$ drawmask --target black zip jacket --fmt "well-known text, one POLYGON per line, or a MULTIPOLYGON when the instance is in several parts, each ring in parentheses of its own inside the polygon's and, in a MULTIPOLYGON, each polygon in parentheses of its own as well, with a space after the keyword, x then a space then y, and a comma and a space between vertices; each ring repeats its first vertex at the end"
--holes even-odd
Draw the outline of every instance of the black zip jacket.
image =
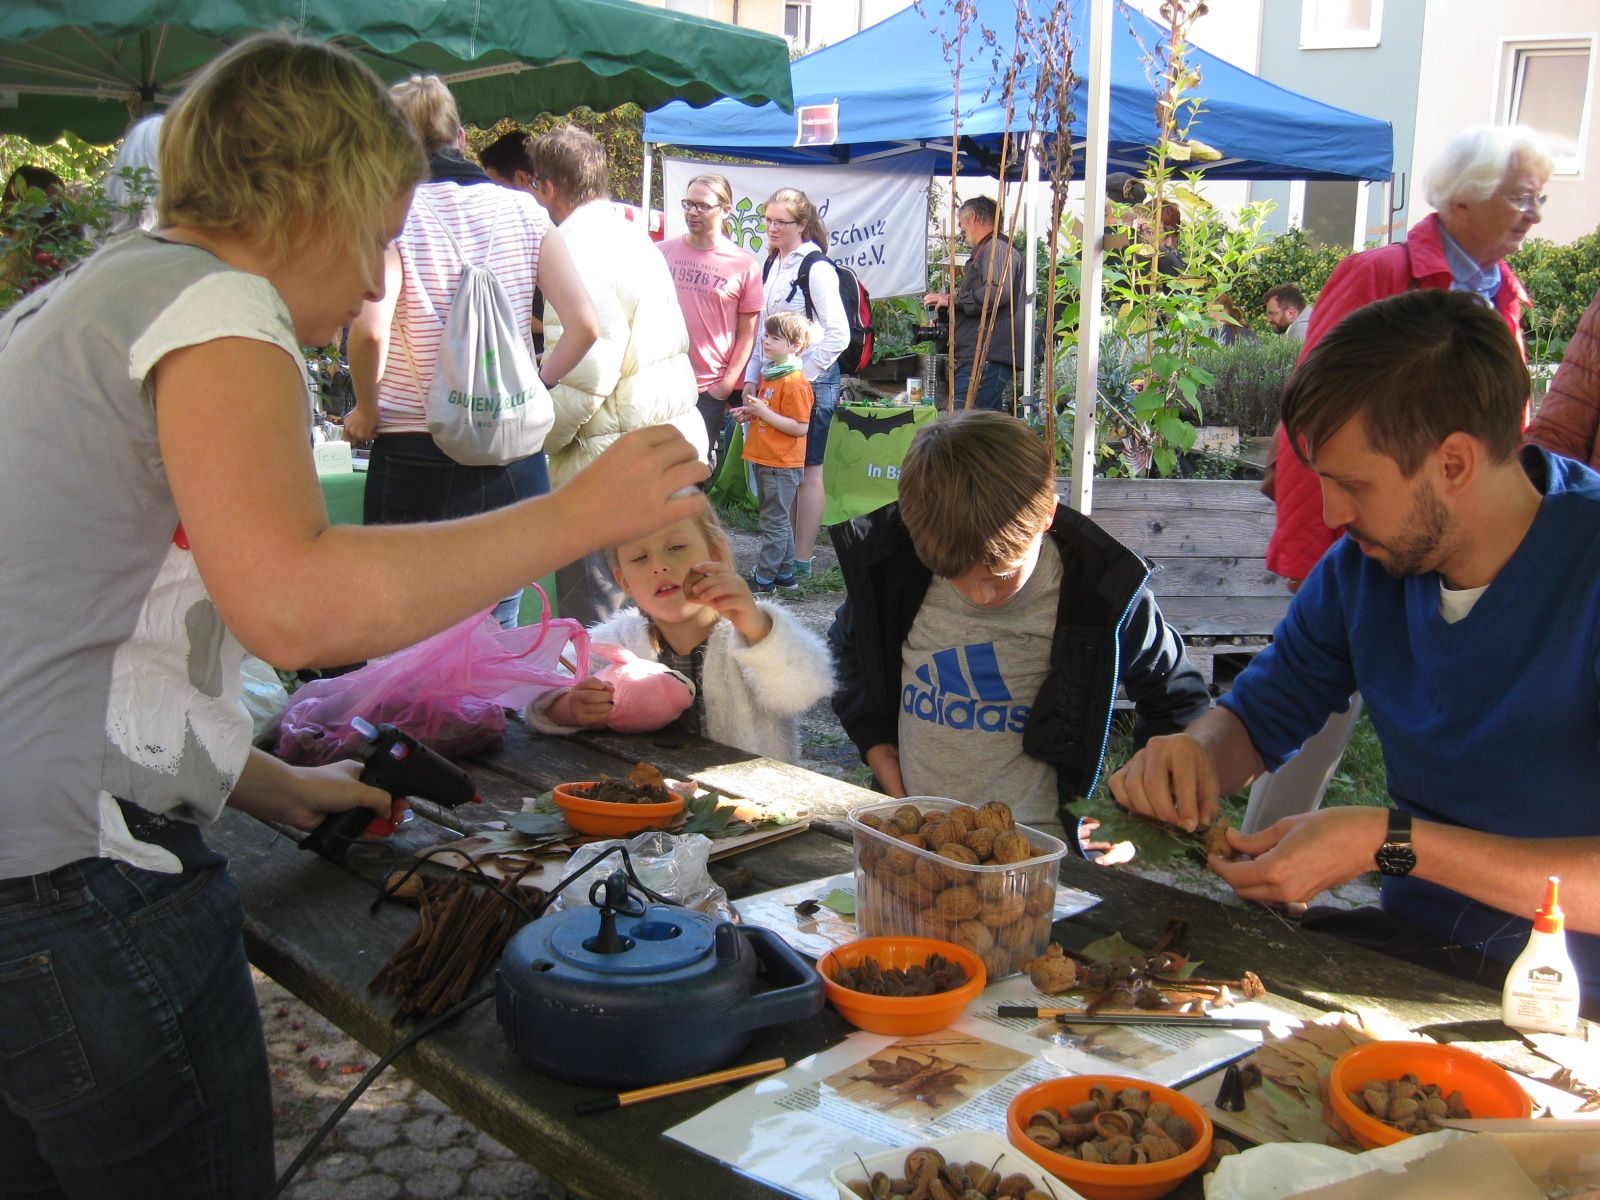
MULTIPOLYGON (((1050 671, 1033 703, 1022 737, 1025 753, 1056 766, 1063 824, 1072 829, 1071 802, 1092 792, 1099 781, 1119 681, 1136 707, 1136 746, 1153 736, 1177 732, 1211 705, 1201 674, 1186 659, 1180 637, 1166 623, 1145 584, 1151 571, 1145 561, 1087 518, 1060 504, 1048 534, 1060 552, 1063 571, 1050 671)), ((837 683, 831 705, 863 758, 873 745, 898 743, 902 648, 933 577, 918 557, 895 504, 830 529, 848 592, 827 635, 834 653, 837 683)))

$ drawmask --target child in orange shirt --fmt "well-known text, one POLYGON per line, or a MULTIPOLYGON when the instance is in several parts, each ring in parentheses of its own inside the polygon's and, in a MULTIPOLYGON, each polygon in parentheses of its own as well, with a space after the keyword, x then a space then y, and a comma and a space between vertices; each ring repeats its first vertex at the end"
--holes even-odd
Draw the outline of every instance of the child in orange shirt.
POLYGON ((762 379, 756 396, 733 413, 744 425, 744 458, 753 465, 759 508, 759 527, 762 538, 757 564, 749 584, 753 593, 763 594, 798 588, 793 573, 794 538, 791 512, 805 466, 806 440, 814 393, 804 376, 798 356, 809 342, 810 326, 798 312, 779 312, 768 317, 764 326, 762 379))

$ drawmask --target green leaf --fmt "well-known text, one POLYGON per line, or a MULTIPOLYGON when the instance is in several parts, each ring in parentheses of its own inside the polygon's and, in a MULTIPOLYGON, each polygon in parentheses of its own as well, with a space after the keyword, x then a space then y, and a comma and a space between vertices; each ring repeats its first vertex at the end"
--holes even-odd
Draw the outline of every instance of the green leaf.
POLYGON ((560 812, 548 813, 528 810, 507 817, 507 825, 523 834, 538 838, 554 837, 572 833, 560 812))
POLYGON ((753 201, 748 197, 740 199, 735 206, 735 210, 741 213, 749 212, 753 207, 753 201))
POLYGON ((1142 953, 1141 949, 1125 939, 1120 933, 1114 933, 1095 941, 1084 947, 1081 953, 1092 961, 1104 963, 1120 958, 1128 958, 1142 953))
POLYGON ((856 912, 856 897, 852 894, 837 888, 832 890, 821 902, 823 906, 827 907, 842 916, 854 916, 856 912))

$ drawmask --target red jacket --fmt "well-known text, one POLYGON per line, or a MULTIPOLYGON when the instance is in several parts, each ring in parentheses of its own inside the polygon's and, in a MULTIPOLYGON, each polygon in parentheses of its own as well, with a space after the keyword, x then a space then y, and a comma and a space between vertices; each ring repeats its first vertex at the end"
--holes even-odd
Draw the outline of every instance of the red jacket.
POLYGON ((1534 420, 1527 429, 1527 439, 1534 444, 1600 469, 1600 442, 1596 435, 1600 420, 1600 295, 1598 293, 1581 318, 1534 420))
MULTIPOLYGON (((1431 214, 1409 230, 1407 241, 1368 250, 1348 257, 1336 267, 1314 305, 1310 324, 1299 363, 1345 315, 1367 304, 1415 288, 1449 288, 1454 281, 1441 242, 1437 214, 1431 214)), ((1288 579, 1302 580, 1341 533, 1329 528, 1322 519, 1322 498, 1318 476, 1296 456, 1280 423, 1275 435, 1273 496, 1278 516, 1265 559, 1269 570, 1288 579)), ((1523 345, 1519 316, 1530 299, 1509 265, 1501 260, 1501 284, 1493 304, 1507 322, 1521 350, 1523 345)))

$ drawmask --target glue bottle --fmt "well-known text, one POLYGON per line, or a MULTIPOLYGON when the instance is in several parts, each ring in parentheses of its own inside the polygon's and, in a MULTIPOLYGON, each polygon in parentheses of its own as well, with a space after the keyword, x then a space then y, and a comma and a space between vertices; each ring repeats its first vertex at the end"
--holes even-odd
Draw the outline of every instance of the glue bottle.
POLYGON ((1506 1025, 1523 1031, 1569 1034, 1576 1032, 1581 998, 1578 976, 1568 950, 1564 930, 1564 916, 1558 902, 1559 877, 1552 876, 1548 878, 1544 902, 1536 912, 1528 944, 1509 969, 1503 991, 1502 1018, 1506 1025))

